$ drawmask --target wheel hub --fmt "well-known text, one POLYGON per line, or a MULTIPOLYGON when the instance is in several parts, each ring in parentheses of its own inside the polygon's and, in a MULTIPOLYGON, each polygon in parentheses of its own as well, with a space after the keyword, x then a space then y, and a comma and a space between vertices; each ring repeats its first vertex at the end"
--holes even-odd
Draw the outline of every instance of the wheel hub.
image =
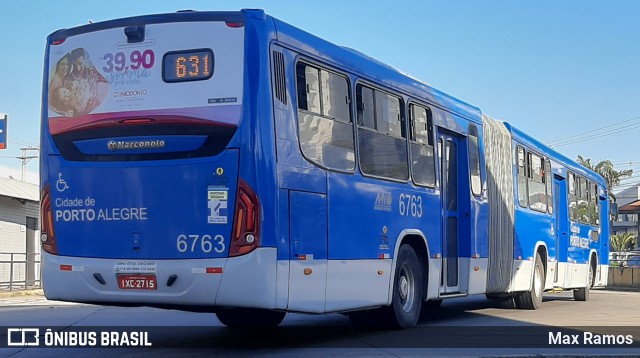
POLYGON ((542 277, 541 270, 542 269, 538 266, 536 266, 534 281, 534 289, 537 294, 540 294, 542 291, 542 285, 543 285, 541 277, 542 277))
POLYGON ((409 286, 407 278, 404 276, 403 275, 400 279, 399 291, 401 299, 405 300, 408 296, 409 286))

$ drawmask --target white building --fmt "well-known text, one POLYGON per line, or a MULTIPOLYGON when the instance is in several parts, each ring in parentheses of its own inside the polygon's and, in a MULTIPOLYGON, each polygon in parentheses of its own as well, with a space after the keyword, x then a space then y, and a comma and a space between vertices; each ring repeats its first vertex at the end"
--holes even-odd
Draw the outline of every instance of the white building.
MULTIPOLYGON (((12 276, 9 261, 39 261, 40 246, 39 241, 39 189, 38 185, 0 177, 0 286, 5 286, 12 276)), ((13 264, 13 281, 39 280, 39 264, 13 264)))
MULTIPOLYGON (((630 233, 635 235, 635 237, 639 237, 640 227, 640 222, 639 218, 640 212, 640 183, 615 194, 618 207, 618 220, 613 223, 612 234, 621 233, 630 233)), ((638 240, 636 245, 640 245, 640 240, 638 240)))

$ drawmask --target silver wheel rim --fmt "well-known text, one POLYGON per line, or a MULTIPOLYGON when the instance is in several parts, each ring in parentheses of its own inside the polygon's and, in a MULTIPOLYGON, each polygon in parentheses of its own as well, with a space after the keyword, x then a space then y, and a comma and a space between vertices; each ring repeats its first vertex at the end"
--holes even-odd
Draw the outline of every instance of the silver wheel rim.
POLYGON ((536 265, 535 269, 534 286, 534 292, 535 292, 537 296, 541 296, 543 287, 542 279, 542 272, 541 274, 542 269, 540 265, 536 265))
POLYGON ((415 278, 412 269, 407 265, 403 265, 400 272, 398 286, 399 293, 401 306, 405 312, 411 311, 414 305, 415 297, 415 278))

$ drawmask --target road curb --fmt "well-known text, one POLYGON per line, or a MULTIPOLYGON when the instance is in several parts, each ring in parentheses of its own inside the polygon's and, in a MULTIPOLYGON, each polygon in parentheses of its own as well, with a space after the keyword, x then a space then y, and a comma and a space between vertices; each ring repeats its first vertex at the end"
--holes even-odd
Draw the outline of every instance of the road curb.
POLYGON ((606 286, 608 287, 600 288, 597 290, 608 291, 616 291, 635 292, 640 292, 640 287, 631 287, 613 286, 606 286))
POLYGON ((0 298, 22 297, 23 296, 43 296, 44 294, 42 289, 31 289, 33 290, 29 290, 7 291, 0 291, 0 298))

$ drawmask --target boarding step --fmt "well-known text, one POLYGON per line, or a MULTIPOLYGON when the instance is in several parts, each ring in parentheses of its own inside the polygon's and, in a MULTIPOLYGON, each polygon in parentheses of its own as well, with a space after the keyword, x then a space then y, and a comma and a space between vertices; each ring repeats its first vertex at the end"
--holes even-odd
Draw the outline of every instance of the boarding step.
POLYGON ((466 297, 469 295, 466 293, 461 293, 457 292, 455 293, 440 293, 440 294, 439 298, 444 299, 455 298, 462 297, 466 297))

